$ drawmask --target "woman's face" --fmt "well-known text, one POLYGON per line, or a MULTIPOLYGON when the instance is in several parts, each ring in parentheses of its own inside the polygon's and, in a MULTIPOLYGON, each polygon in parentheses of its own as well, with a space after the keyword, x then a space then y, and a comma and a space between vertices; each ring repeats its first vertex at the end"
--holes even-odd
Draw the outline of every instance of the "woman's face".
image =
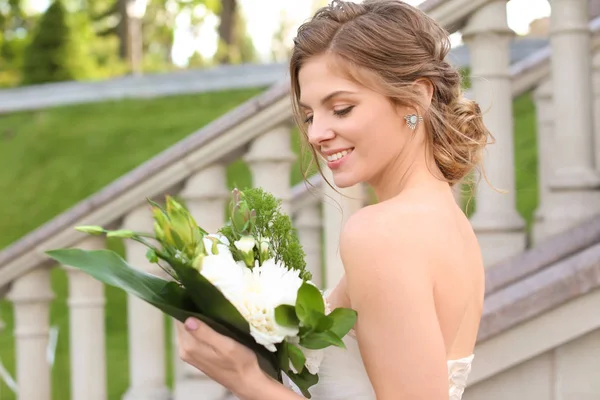
POLYGON ((349 187, 362 182, 373 184, 379 184, 388 169, 392 169, 400 163, 399 155, 412 131, 406 125, 404 117, 408 112, 406 108, 393 105, 386 97, 349 80, 336 72, 330 56, 325 55, 311 58, 301 67, 298 77, 301 95, 300 102, 307 124, 308 141, 326 161, 326 165, 332 172, 335 185, 340 188, 349 187))

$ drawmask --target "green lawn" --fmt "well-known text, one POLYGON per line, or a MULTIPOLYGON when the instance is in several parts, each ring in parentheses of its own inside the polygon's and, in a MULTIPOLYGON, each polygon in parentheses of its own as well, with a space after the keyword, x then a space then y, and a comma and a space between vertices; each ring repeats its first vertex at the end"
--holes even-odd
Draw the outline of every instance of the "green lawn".
MULTIPOLYGON (((67 209, 78 201, 94 193, 120 176, 257 93, 261 90, 254 89, 144 100, 129 100, 64 107, 48 110, 0 116, 0 192, 4 194, 0 199, 0 248, 4 247, 28 232, 67 209)), ((537 157, 534 109, 529 95, 524 95, 514 101, 517 187, 517 207, 529 223, 537 201, 537 157)), ((118 400, 128 387, 127 328, 125 294, 107 287, 107 335, 109 400, 118 400)), ((57 299, 52 303, 51 324, 59 327, 59 337, 55 364, 53 368, 53 399, 70 399, 68 345, 67 281, 63 271, 57 269, 52 272, 52 283, 57 299)), ((7 324, 0 336, 0 359, 14 376, 14 349, 12 308, 4 300, 0 305, 0 316, 7 324)), ((234 183, 242 187, 251 184, 251 176, 243 162, 237 161, 230 165, 228 171, 229 187, 234 183)), ((0 400, 11 400, 15 398, 6 385, 0 382, 0 400)), ((301 178, 300 168, 297 162, 292 170, 291 183, 297 183, 301 178)), ((298 137, 293 137, 294 150, 299 154, 298 137)), ((118 250, 119 243, 113 242, 110 246, 118 250)), ((171 368, 169 364, 169 385, 172 379, 171 368)), ((167 330, 167 342, 171 338, 167 330)), ((173 357, 168 353, 168 362, 173 357)))

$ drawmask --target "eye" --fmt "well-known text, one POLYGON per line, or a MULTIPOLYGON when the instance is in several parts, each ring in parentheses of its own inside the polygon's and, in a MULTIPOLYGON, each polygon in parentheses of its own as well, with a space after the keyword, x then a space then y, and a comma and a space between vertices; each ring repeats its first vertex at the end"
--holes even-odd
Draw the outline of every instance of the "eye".
POLYGON ((305 117, 304 122, 306 124, 308 124, 312 123, 313 119, 313 116, 311 115, 309 115, 305 117))
POLYGON ((334 114, 337 116, 344 116, 350 113, 350 112, 354 107, 355 106, 350 106, 343 109, 338 110, 334 110, 334 114))

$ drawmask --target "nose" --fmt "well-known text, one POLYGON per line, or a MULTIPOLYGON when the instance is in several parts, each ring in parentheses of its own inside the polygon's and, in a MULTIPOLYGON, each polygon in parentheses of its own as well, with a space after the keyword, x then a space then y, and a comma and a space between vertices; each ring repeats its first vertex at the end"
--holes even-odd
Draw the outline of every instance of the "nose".
POLYGON ((312 125, 309 125, 307 134, 309 143, 314 146, 319 146, 323 143, 334 138, 335 134, 334 130, 326 124, 317 122, 316 118, 313 117, 312 125))

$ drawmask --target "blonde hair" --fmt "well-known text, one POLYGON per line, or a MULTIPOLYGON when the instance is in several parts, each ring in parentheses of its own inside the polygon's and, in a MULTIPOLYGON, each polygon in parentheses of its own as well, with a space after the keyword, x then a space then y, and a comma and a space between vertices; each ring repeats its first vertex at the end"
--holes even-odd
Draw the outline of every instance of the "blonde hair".
MULTIPOLYGON (((299 106, 300 90, 298 74, 305 61, 314 56, 325 54, 332 55, 346 74, 358 83, 377 91, 388 97, 395 104, 410 107, 420 106, 420 96, 413 83, 420 79, 428 79, 434 88, 432 100, 423 117, 428 132, 427 143, 433 154, 434 159, 445 180, 452 185, 460 181, 480 164, 484 147, 492 136, 483 123, 481 110, 476 102, 463 97, 460 73, 445 60, 451 47, 447 32, 435 21, 419 9, 398 0, 366 0, 359 4, 346 1, 334 0, 329 5, 318 10, 313 18, 299 27, 290 62, 290 72, 294 114, 303 136, 307 137, 306 126, 299 106)), ((317 156, 315 149, 311 147, 313 157, 317 156)))

